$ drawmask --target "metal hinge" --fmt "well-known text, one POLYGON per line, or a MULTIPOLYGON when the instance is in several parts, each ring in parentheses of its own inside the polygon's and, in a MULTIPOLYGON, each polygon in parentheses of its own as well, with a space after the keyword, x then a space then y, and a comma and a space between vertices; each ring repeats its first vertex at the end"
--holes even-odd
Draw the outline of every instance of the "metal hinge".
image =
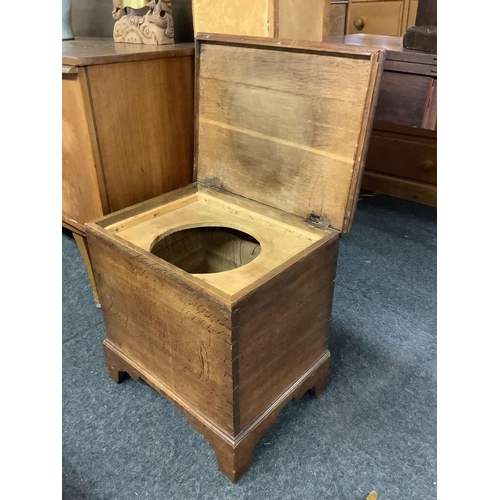
POLYGON ((328 229, 330 226, 330 220, 319 215, 314 214, 310 214, 307 220, 305 221, 313 225, 322 229, 328 229))

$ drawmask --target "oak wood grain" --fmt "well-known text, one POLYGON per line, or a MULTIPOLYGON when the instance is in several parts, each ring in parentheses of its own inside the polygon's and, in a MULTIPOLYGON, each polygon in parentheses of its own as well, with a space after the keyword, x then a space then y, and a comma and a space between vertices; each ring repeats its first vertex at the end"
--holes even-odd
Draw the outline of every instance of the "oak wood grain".
POLYGON ((270 405, 317 359, 328 350, 328 328, 331 311, 339 237, 332 238, 317 249, 302 257, 300 261, 242 298, 234 306, 233 317, 236 317, 239 348, 240 422, 243 429, 262 413, 262 409, 270 405), (269 320, 278 317, 279 321, 269 320))
POLYGON ((227 305, 208 294, 201 288, 194 288, 193 283, 180 279, 166 266, 158 265, 151 259, 145 259, 132 247, 120 245, 94 227, 88 226, 88 238, 96 283, 107 333, 107 340, 158 378, 173 392, 180 394, 192 406, 203 412, 208 420, 228 434, 234 435, 233 389, 231 375, 234 354, 231 337, 231 312, 227 305))
MULTIPOLYGON (((302 46, 294 45, 292 51, 271 45, 275 50, 262 50, 259 46, 269 46, 269 42, 261 40, 244 49, 238 47, 239 37, 228 38, 233 44, 201 43, 198 69, 196 150, 195 165, 198 180, 304 217, 314 215, 326 220, 332 227, 348 231, 353 217, 355 195, 367 147, 366 134, 371 125, 381 71, 380 64, 383 53, 375 51, 366 56, 355 50, 349 55, 345 47, 337 54, 335 45, 316 54, 299 51, 302 46)), ((316 44, 302 42, 306 50, 316 44)))

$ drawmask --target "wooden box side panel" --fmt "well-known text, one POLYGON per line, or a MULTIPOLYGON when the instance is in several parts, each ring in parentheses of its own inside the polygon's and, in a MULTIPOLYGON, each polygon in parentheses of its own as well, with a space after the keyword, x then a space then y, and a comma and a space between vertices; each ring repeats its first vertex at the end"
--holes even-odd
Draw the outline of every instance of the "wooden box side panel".
POLYGON ((95 121, 99 139, 99 145, 111 212, 116 211, 189 184, 193 179, 194 56, 184 56, 153 60, 90 66, 88 69, 95 121))
POLYGON ((90 132, 93 127, 92 117, 88 107, 88 100, 86 92, 86 77, 84 69, 80 69, 78 75, 71 74, 63 76, 62 81, 62 210, 63 216, 68 223, 82 229, 85 223, 103 215, 103 206, 101 202, 99 185, 94 154, 90 132))
POLYGON ((233 347, 231 341, 231 314, 229 308, 212 297, 188 284, 148 257, 94 230, 87 228, 90 252, 105 324, 108 341, 151 375, 157 378, 173 394, 178 396, 188 404, 230 435, 234 434, 233 387, 232 377, 233 347))
POLYGON ((264 412, 328 350, 328 325, 330 320, 339 240, 338 236, 330 239, 307 255, 303 259, 260 287, 237 303, 233 317, 239 328, 236 335, 239 342, 239 385, 240 423, 242 431, 264 412))
POLYGON ((367 125, 370 120, 374 85, 372 57, 358 54, 341 54, 326 51, 313 53, 304 51, 205 43, 199 43, 200 59, 198 79, 197 179, 206 183, 303 217, 319 216, 329 221, 331 226, 340 229, 345 225, 345 217, 351 217, 353 186, 357 185, 367 125))

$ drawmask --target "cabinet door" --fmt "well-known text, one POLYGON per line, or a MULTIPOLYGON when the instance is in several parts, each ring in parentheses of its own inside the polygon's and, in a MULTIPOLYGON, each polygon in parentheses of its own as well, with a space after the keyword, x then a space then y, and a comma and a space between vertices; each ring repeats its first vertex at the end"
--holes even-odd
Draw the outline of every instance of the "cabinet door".
POLYGON ((403 16, 403 1, 388 1, 351 2, 349 8, 348 34, 362 33, 371 34, 401 36, 403 16))
POLYGON ((70 73, 63 73, 62 80, 62 217, 64 222, 83 232, 85 222, 93 220, 102 216, 103 212, 96 169, 91 133, 92 122, 87 91, 85 68, 80 68, 70 73))

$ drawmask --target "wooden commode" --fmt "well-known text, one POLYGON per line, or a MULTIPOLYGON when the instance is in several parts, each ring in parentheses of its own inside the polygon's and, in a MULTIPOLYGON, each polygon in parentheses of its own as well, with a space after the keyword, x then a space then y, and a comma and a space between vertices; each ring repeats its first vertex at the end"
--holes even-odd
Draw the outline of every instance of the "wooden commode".
POLYGON ((107 334, 103 347, 110 377, 119 383, 124 373, 147 382, 185 413, 193 427, 203 434, 213 447, 222 472, 235 483, 249 467, 253 447, 275 420, 283 406, 309 389, 318 396, 326 387, 330 356, 327 345, 340 233, 351 230, 385 53, 384 49, 260 38, 199 34, 196 41, 195 140, 195 183, 114 213, 86 226, 91 258, 107 334))

